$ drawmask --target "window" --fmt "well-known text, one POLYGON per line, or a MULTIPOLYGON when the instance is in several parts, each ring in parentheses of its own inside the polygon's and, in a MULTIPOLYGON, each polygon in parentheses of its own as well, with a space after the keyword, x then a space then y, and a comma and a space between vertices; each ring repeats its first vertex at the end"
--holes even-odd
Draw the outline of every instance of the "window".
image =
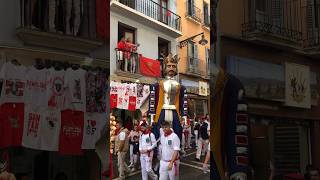
POLYGON ((188 63, 189 71, 194 72, 192 73, 197 73, 199 71, 198 66, 198 61, 199 63, 198 56, 198 48, 197 44, 196 44, 193 42, 189 42, 188 45, 188 63))
POLYGON ((167 14, 169 13, 168 10, 168 4, 167 0, 159 0, 160 2, 159 1, 160 9, 161 9, 160 12, 160 21, 166 24, 168 23, 168 18, 167 14))
POLYGON ((206 67, 207 73, 205 74, 209 75, 210 73, 210 49, 206 48, 205 49, 205 57, 207 68, 206 67))
POLYGON ((119 23, 118 28, 118 43, 124 35, 125 39, 130 38, 131 38, 132 42, 135 43, 136 41, 135 32, 135 28, 129 26, 121 23, 119 23))
POLYGON ((188 0, 187 3, 187 11, 189 16, 195 16, 195 15, 194 0, 188 0))
POLYGON ((209 15, 209 7, 208 3, 204 2, 203 5, 203 10, 204 22, 203 23, 207 26, 211 25, 210 24, 210 22, 209 18, 210 20, 209 15))

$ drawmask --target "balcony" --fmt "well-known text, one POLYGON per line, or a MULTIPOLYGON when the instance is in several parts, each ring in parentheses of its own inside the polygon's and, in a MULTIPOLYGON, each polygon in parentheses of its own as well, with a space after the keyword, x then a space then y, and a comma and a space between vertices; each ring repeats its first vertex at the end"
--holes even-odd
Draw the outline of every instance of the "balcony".
POLYGON ((120 76, 139 79, 138 78, 142 77, 142 75, 140 73, 139 58, 139 54, 135 52, 120 50, 117 48, 115 49, 116 55, 116 74, 120 76))
POLYGON ((319 11, 320 13, 320 4, 315 4, 317 5, 312 4, 308 4, 306 10, 307 14, 306 19, 307 28, 306 32, 304 36, 305 37, 303 43, 305 53, 306 52, 310 55, 320 57, 320 32, 319 23, 318 21, 320 17, 319 11))
POLYGON ((176 38, 182 35, 181 28, 181 17, 168 9, 155 2, 151 0, 111 0, 110 6, 112 11, 113 11, 135 20, 142 24, 147 25, 164 33, 176 38))
POLYGON ((244 22, 242 25, 242 37, 248 40, 280 47, 285 48, 296 49, 301 47, 302 43, 303 35, 302 27, 303 21, 302 0, 267 0, 255 1, 245 0, 244 6, 245 18, 244 22))
POLYGON ((103 46, 105 40, 99 36, 98 30, 96 29, 98 20, 96 18, 95 14, 96 8, 88 8, 91 6, 95 7, 92 1, 87 0, 83 0, 83 7, 67 7, 63 7, 59 0, 52 4, 49 5, 54 8, 42 8, 48 5, 42 1, 35 1, 38 3, 32 4, 25 4, 26 1, 21 1, 20 10, 21 21, 20 26, 16 31, 17 36, 27 45, 44 47, 70 51, 87 54, 100 47, 103 46), (78 9, 77 13, 73 9, 78 9))
POLYGON ((200 8, 196 7, 195 4, 191 3, 190 1, 186 1, 186 17, 190 18, 198 23, 201 23, 202 18, 201 17, 201 12, 200 8))

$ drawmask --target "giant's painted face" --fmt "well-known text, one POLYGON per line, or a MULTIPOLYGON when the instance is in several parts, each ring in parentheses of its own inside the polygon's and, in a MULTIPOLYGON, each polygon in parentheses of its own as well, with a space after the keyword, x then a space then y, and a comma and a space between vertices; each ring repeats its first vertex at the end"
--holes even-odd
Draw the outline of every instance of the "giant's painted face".
POLYGON ((177 65, 176 63, 168 62, 166 65, 166 70, 165 68, 166 75, 170 77, 174 77, 177 73, 177 65))

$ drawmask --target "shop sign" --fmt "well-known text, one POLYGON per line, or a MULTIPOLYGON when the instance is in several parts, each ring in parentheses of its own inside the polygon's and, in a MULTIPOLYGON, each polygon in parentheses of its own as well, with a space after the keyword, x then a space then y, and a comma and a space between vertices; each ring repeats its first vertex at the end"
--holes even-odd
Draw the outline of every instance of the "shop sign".
POLYGON ((310 68, 307 66, 291 63, 285 63, 285 77, 286 81, 285 90, 285 105, 290 106, 304 108, 310 108, 311 106, 311 101, 310 80, 310 68))
POLYGON ((203 96, 207 96, 208 94, 208 83, 203 81, 199 81, 199 95, 203 96))

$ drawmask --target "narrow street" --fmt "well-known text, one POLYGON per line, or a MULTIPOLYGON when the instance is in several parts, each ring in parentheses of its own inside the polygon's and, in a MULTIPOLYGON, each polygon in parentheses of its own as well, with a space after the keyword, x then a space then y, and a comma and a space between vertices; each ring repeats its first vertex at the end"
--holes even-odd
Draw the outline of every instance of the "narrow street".
MULTIPOLYGON (((204 161, 204 157, 202 155, 201 160, 201 162, 197 162, 195 159, 196 151, 196 149, 190 149, 186 151, 187 153, 185 157, 181 157, 180 168, 180 178, 178 179, 187 180, 196 180, 194 179, 209 180, 210 178, 210 174, 209 172, 205 174, 202 169, 202 162, 204 161)), ((129 174, 126 179, 129 180, 141 180, 141 171, 139 170, 137 171, 129 174)), ((114 176, 113 180, 118 180, 117 164, 116 163, 117 161, 115 155, 113 158, 113 166, 114 176)), ((130 160, 126 161, 129 162, 129 161, 130 160)))

